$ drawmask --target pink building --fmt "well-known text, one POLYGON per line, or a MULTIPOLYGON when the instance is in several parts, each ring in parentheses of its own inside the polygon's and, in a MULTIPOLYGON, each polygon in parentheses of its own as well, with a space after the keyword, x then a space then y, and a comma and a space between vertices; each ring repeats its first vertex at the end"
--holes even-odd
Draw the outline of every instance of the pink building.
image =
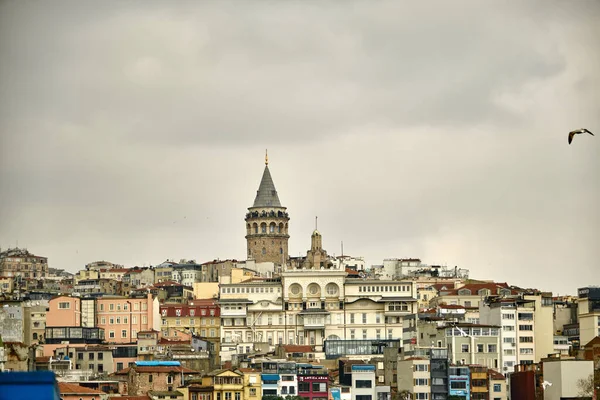
POLYGON ((144 297, 105 296, 96 299, 96 327, 105 329, 105 340, 109 343, 133 343, 137 342, 137 333, 141 331, 154 330, 160 330, 159 304, 158 299, 153 297, 151 293, 144 297))
POLYGON ((46 327, 70 327, 81 326, 81 301, 79 298, 66 296, 59 296, 51 299, 49 302, 49 310, 46 315, 46 327))

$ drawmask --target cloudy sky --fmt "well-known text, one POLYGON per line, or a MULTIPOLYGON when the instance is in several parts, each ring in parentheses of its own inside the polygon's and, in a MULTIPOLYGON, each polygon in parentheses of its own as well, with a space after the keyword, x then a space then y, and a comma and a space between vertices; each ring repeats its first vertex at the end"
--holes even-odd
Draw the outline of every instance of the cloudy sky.
POLYGON ((0 1, 0 247, 27 246, 33 253, 49 257, 50 266, 75 271, 89 262, 102 259, 130 266, 156 264, 167 259, 193 258, 199 261, 245 257, 244 214, 253 201, 264 167, 264 150, 268 147, 271 172, 281 200, 290 213, 290 255, 306 253, 316 214, 328 253, 339 254, 342 240, 345 254, 365 257, 368 264, 380 264, 384 258, 418 257, 427 263, 469 268, 472 277, 573 294, 577 287, 600 282, 600 49, 600 2, 582 1, 505 2, 289 1, 218 2, 0 1), (569 147, 566 133, 582 126, 598 132, 595 137, 579 135, 569 147))

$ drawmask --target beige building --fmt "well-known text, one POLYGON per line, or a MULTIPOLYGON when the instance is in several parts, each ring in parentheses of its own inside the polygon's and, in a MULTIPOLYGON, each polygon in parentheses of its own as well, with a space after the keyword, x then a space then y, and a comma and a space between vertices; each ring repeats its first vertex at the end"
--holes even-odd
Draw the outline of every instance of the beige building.
POLYGON ((578 381, 590 377, 594 372, 593 361, 581 360, 547 359, 543 361, 543 377, 544 381, 551 383, 544 392, 544 400, 557 400, 575 398, 580 398, 580 389, 578 385, 578 381))
POLYGON ((426 358, 413 357, 403 360, 399 360, 397 364, 397 386, 398 392, 407 391, 413 394, 413 399, 427 399, 431 391, 430 360, 426 358))
POLYGON ((28 278, 37 279, 46 277, 48 274, 48 262, 46 257, 41 257, 30 253, 27 249, 14 248, 0 252, 0 277, 14 277, 19 276, 23 278, 28 278))
POLYGON ((582 346, 589 343, 593 338, 600 335, 600 287, 587 287, 578 289, 578 295, 579 297, 577 301, 580 336, 579 340, 582 346))

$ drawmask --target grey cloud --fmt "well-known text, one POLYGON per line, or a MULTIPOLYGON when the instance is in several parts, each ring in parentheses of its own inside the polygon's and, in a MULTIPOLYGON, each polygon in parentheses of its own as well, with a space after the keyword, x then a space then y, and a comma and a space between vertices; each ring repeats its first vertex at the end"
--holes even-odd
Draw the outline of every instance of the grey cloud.
POLYGON ((379 263, 384 257, 421 257, 428 263, 444 262, 472 269, 475 276, 570 292, 593 279, 600 214, 597 208, 600 190, 598 146, 591 136, 568 146, 565 133, 574 126, 600 126, 600 56, 594 39, 600 35, 598 2, 514 3, 493 6, 479 2, 438 2, 435 6, 392 2, 281 2, 226 3, 78 2, 4 2, 0 4, 0 245, 27 244, 33 252, 49 256, 52 265, 73 270, 97 258, 128 264, 157 263, 167 258, 236 258, 245 255, 243 212, 251 204, 261 175, 263 150, 269 148, 275 185, 292 218, 290 254, 305 253, 316 214, 329 253, 339 253, 342 240, 347 254, 364 255, 369 263, 379 263), (556 277, 565 265, 577 266, 579 275, 556 277))

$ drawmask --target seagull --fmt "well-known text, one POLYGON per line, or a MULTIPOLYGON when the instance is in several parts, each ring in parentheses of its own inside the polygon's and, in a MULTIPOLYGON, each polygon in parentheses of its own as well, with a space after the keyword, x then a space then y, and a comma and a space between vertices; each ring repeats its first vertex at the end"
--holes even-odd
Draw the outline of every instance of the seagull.
POLYGON ((595 135, 587 129, 583 128, 569 132, 568 139, 568 143, 571 144, 573 137, 576 134, 588 133, 593 136, 595 135))

